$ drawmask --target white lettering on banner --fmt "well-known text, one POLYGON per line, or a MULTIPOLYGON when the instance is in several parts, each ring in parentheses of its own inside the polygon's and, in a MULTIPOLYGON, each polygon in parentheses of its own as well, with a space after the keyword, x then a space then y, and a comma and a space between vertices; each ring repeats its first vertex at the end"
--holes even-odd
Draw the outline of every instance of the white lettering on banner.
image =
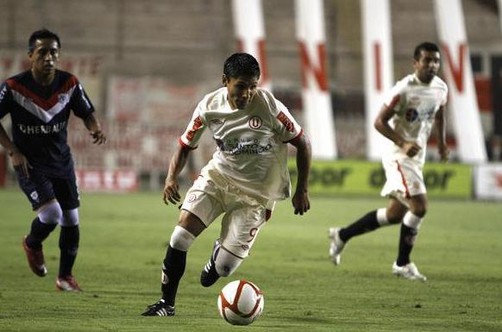
POLYGON ((84 191, 116 192, 129 192, 136 191, 139 186, 138 178, 136 172, 131 170, 77 170, 76 172, 79 188, 84 191))
POLYGON ((460 0, 433 1, 435 12, 436 22, 444 58, 443 65, 445 76, 449 86, 449 110, 447 118, 451 118, 456 138, 459 157, 462 162, 473 163, 487 162, 487 156, 478 105, 475 93, 473 75, 470 61, 468 45, 466 36, 464 16, 460 0))

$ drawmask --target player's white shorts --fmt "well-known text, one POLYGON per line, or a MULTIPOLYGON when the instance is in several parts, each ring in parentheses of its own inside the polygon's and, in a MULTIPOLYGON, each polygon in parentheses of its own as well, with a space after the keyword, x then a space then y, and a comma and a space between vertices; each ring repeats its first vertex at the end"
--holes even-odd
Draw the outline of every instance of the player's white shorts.
POLYGON ((247 257, 251 248, 253 245, 260 230, 266 222, 267 202, 262 199, 248 195, 235 186, 230 183, 224 178, 214 169, 203 169, 201 173, 187 193, 181 208, 195 214, 207 227, 219 216, 224 213, 222 220, 220 236, 220 242, 225 249, 235 255, 241 258, 247 257))
POLYGON ((407 158, 403 159, 395 160, 383 160, 383 165, 386 177, 386 182, 381 191, 381 196, 388 197, 389 195, 398 199, 405 198, 421 194, 426 194, 426 189, 423 177, 422 164, 414 160, 407 158))

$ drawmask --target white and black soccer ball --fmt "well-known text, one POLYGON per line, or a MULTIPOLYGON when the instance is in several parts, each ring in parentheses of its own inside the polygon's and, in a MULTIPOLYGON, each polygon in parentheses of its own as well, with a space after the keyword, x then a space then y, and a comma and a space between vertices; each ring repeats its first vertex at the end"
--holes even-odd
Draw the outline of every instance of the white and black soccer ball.
POLYGON ((232 325, 249 325, 258 318, 262 314, 264 306, 264 297, 262 291, 252 282, 244 280, 236 280, 229 283, 223 287, 218 297, 217 303, 220 316, 232 325))

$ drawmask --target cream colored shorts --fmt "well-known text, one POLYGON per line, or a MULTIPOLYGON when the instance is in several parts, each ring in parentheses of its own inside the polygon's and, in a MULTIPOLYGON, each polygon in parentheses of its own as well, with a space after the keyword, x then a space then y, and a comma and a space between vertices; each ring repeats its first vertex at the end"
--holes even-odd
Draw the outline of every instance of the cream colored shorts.
POLYGON ((407 198, 421 194, 426 194, 426 189, 423 176, 422 165, 411 159, 401 159, 399 160, 391 160, 383 162, 386 178, 386 182, 381 191, 381 196, 387 197, 391 196, 400 199, 407 198))
POLYGON ((194 214, 207 226, 211 225, 216 218, 223 214, 220 235, 220 242, 224 248, 240 258, 244 258, 248 256, 259 232, 266 222, 266 202, 260 202, 260 199, 248 195, 224 179, 215 170, 204 172, 197 178, 187 193, 181 208, 194 214))

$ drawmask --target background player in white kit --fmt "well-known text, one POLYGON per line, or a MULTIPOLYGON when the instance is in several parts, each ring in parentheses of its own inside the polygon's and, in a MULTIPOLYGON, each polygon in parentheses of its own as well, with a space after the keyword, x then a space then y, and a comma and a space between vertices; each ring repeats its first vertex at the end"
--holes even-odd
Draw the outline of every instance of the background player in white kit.
POLYGON ((388 206, 370 212, 361 218, 344 228, 333 227, 329 229, 330 245, 329 254, 335 266, 340 264, 340 256, 344 247, 352 237, 374 230, 382 226, 401 223, 401 227, 397 259, 392 266, 393 274, 409 279, 426 281, 426 277, 419 272, 415 264, 410 261, 410 255, 419 229, 427 210, 427 198, 422 169, 425 161, 426 145, 435 121, 438 151, 443 161, 447 161, 449 152, 445 140, 445 109, 448 91, 446 83, 436 76, 440 66, 440 52, 438 46, 429 42, 424 42, 415 47, 413 61, 414 72, 400 80, 390 91, 375 122, 375 128, 391 142, 382 160, 387 180, 380 194, 389 198, 388 206))
POLYGON ((187 128, 179 140, 179 147, 171 159, 164 187, 164 202, 175 204, 180 201, 178 177, 186 162, 191 150, 195 149, 204 131, 208 128, 218 147, 212 158, 204 168, 187 193, 181 208, 178 224, 172 233, 163 264, 162 273, 162 299, 146 308, 143 316, 173 316, 175 312, 175 298, 179 282, 185 270, 187 251, 197 236, 219 216, 223 214, 220 236, 216 241, 209 261, 201 273, 201 285, 208 287, 215 283, 220 276, 230 276, 248 255, 257 235, 271 215, 275 202, 290 197, 290 181, 287 166, 287 148, 289 143, 295 147, 298 179, 292 199, 294 213, 302 215, 310 209, 308 193, 308 178, 311 160, 311 149, 310 144, 302 129, 290 114, 286 107, 269 92, 257 87, 261 69, 255 58, 245 53, 235 53, 225 60, 222 81, 224 86, 206 95, 198 105, 187 128))

